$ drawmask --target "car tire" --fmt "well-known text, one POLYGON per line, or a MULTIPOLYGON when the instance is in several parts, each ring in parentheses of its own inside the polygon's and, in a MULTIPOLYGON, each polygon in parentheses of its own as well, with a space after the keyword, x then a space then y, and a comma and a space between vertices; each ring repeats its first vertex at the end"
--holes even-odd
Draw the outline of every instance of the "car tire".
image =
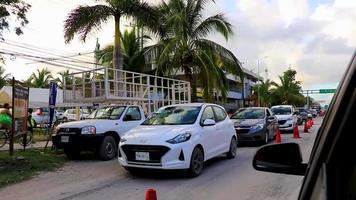
POLYGON ((269 139, 269 134, 267 130, 265 133, 264 141, 263 142, 264 144, 268 144, 270 140, 269 139))
POLYGON ((203 169, 204 161, 204 157, 202 149, 198 147, 195 147, 192 153, 190 163, 189 173, 190 177, 196 177, 200 175, 203 169))
POLYGON ((237 151, 237 142, 235 137, 234 137, 231 139, 229 151, 226 156, 227 156, 228 159, 232 159, 236 157, 237 151))
POLYGON ((66 122, 68 121, 68 118, 67 117, 63 117, 63 121, 66 122))
POLYGON ((68 159, 72 160, 76 160, 80 158, 80 150, 73 148, 66 147, 68 148, 64 148, 64 152, 68 158, 68 159))
POLYGON ((99 150, 99 156, 101 160, 105 160, 104 161, 113 159, 117 154, 117 147, 116 140, 111 136, 106 136, 103 140, 99 150))

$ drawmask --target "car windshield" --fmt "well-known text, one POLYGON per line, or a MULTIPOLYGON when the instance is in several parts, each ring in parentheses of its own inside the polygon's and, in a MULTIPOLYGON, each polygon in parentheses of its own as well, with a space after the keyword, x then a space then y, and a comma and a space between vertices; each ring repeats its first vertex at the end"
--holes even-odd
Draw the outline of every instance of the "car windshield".
POLYGON ((291 113, 291 108, 287 107, 276 107, 271 109, 274 115, 290 115, 291 113))
POLYGON ((231 119, 264 119, 265 115, 264 109, 252 109, 248 108, 250 109, 241 109, 231 116, 231 119))
POLYGON ((99 108, 90 114, 87 118, 88 119, 119 119, 124 111, 126 107, 124 106, 121 106, 117 107, 107 107, 99 108))
POLYGON ((197 106, 176 106, 172 107, 166 107, 158 110, 158 112, 154 113, 143 122, 142 125, 184 125, 191 124, 195 123, 196 120, 200 111, 201 107, 197 106))

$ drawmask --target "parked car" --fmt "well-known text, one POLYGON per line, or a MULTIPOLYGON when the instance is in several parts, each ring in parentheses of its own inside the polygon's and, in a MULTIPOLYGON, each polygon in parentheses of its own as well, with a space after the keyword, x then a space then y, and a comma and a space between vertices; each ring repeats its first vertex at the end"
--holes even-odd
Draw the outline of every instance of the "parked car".
POLYGON ((201 174, 203 167, 205 161, 225 153, 229 159, 236 157, 237 140, 233 123, 228 117, 223 107, 214 104, 198 103, 186 104, 162 107, 139 126, 127 132, 121 140, 119 145, 120 151, 118 157, 119 162, 123 167, 129 171, 139 168, 162 169, 187 169, 191 176, 197 176, 201 174))
POLYGON ((277 119, 269 108, 265 107, 250 107, 246 108, 241 108, 230 117, 234 124, 238 140, 238 142, 261 142, 267 144, 271 139, 275 138, 276 134, 276 129, 278 125, 277 119))
POLYGON ((280 131, 286 131, 291 132, 293 131, 295 126, 297 126, 297 113, 293 105, 278 105, 277 106, 273 106, 271 109, 273 113, 276 117, 278 121, 280 131))
POLYGON ((87 118, 87 120, 63 123, 57 127, 55 135, 52 136, 52 141, 57 149, 63 149, 68 158, 75 159, 79 157, 81 151, 95 151, 102 160, 109 160, 114 158, 117 154, 118 143, 122 137, 124 133, 142 123, 145 119, 144 110, 139 106, 108 106, 99 108, 90 114, 87 118))
MULTIPOLYGON (((63 117, 63 121, 75 121, 77 119, 76 116, 76 109, 68 109, 64 112, 63 117)), ((80 120, 82 120, 88 117, 90 113, 91 112, 87 109, 80 109, 80 120)))
POLYGON ((318 131, 311 154, 307 160, 303 159, 299 145, 296 143, 287 143, 275 145, 267 145, 258 150, 252 161, 253 166, 256 170, 276 173, 298 175, 304 176, 303 182, 299 191, 299 195, 298 200, 321 199, 344 200, 348 199, 351 200, 356 198, 356 156, 348 156, 352 152, 356 152, 356 135, 353 130, 356 116, 355 107, 356 109, 356 89, 355 85, 356 77, 356 52, 351 62, 344 75, 334 96, 329 109, 318 131), (307 163, 302 161, 308 161, 307 163))
POLYGON ((311 115, 310 111, 308 109, 304 108, 298 108, 298 116, 299 116, 301 120, 302 121, 297 124, 300 125, 306 122, 311 115))
MULTIPOLYGON (((34 112, 31 115, 34 120, 36 124, 36 126, 40 126, 42 127, 49 123, 49 109, 47 108, 36 108, 34 112)), ((53 118, 53 122, 54 124, 57 120, 57 116, 55 114, 53 118)))
POLYGON ((313 118, 316 118, 318 114, 317 110, 315 109, 310 109, 310 111, 312 115, 313 118))
POLYGON ((57 118, 57 120, 62 120, 63 118, 64 111, 60 110, 55 110, 55 114, 57 118))

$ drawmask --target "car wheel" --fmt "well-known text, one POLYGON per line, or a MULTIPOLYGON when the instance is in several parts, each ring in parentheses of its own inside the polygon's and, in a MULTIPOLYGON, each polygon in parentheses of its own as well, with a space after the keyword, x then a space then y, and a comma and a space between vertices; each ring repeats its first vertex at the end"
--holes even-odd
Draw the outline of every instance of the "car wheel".
POLYGON ((268 131, 266 131, 264 140, 264 144, 268 144, 269 140, 269 135, 268 131))
POLYGON ((64 152, 68 158, 72 160, 76 160, 80 158, 80 150, 73 148, 72 148, 66 147, 68 148, 64 148, 64 152))
POLYGON ((231 139, 229 151, 227 154, 227 158, 229 159, 232 159, 236 157, 237 147, 237 142, 235 137, 234 137, 231 139))
POLYGON ((63 121, 67 122, 69 120, 67 119, 69 118, 65 117, 64 116, 63 121))
POLYGON ((113 159, 116 155, 117 151, 117 145, 115 139, 111 136, 106 136, 103 140, 101 146, 99 150, 99 155, 100 159, 105 160, 109 160, 113 159))
POLYGON ((191 177, 196 177, 200 175, 202 171, 204 163, 204 156, 201 148, 197 147, 195 147, 192 153, 191 158, 190 164, 189 173, 191 177))

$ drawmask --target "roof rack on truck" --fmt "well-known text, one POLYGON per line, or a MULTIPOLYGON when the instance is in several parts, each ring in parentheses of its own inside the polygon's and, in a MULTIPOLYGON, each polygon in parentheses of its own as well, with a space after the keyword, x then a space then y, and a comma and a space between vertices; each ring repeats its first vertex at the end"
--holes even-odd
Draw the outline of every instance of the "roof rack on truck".
POLYGON ((96 69, 69 74, 63 77, 63 94, 64 102, 79 103, 99 103, 105 105, 110 104, 141 105, 145 110, 145 112, 150 113, 163 106, 177 104, 190 103, 191 99, 190 83, 186 81, 134 72, 103 67, 96 69))

